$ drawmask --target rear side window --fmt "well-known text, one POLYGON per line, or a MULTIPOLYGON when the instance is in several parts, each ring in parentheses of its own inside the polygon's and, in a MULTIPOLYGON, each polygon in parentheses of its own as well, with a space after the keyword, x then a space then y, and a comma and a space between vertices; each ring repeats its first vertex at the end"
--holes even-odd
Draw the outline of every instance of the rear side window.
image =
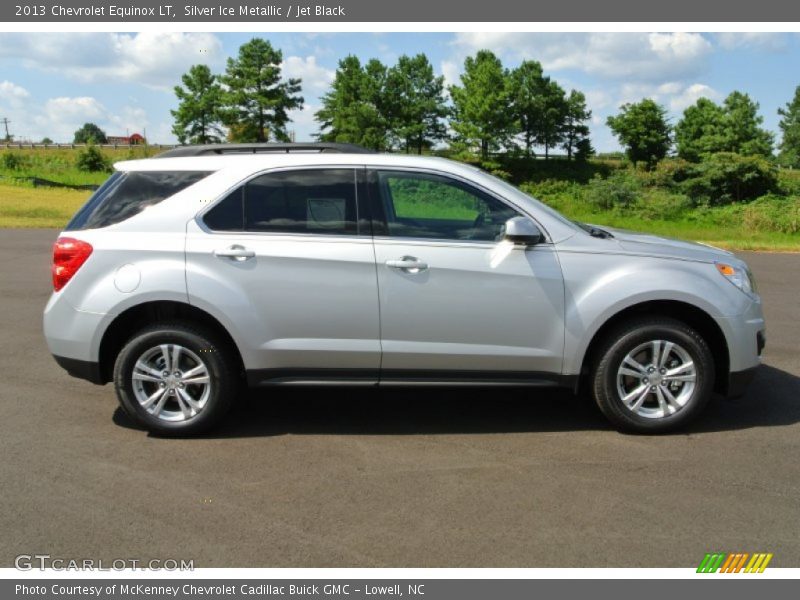
POLYGON ((213 231, 241 231, 287 233, 306 233, 334 235, 355 235, 358 231, 358 221, 356 195, 356 171, 352 169, 311 169, 271 173, 257 177, 231 192, 204 215, 203 222, 213 231))
POLYGON ((146 208, 156 204, 208 176, 211 172, 189 171, 134 171, 129 172, 115 172, 90 198, 67 225, 66 231, 74 230, 103 228, 123 221, 139 213, 146 208))

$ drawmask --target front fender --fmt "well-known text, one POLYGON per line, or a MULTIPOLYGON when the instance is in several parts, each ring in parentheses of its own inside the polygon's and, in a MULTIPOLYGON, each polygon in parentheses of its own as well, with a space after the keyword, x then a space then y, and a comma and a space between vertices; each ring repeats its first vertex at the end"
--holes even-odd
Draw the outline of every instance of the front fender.
POLYGON ((565 350, 564 375, 579 375, 585 355, 591 342, 601 327, 617 314, 636 305, 653 301, 673 301, 688 304, 705 312, 719 325, 729 347, 734 335, 730 328, 729 317, 742 314, 747 308, 749 299, 717 273, 713 264, 699 262, 648 257, 622 256, 565 252, 560 256, 565 279, 565 350))

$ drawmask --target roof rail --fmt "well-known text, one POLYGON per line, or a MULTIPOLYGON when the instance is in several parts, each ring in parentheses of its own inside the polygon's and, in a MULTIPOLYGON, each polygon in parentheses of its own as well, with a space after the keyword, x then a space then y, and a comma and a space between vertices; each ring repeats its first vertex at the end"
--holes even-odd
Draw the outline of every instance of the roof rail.
POLYGON ((177 147, 159 154, 155 158, 187 157, 200 156, 234 154, 281 153, 304 152, 335 153, 366 154, 373 154, 374 151, 355 144, 341 143, 311 142, 303 142, 301 143, 248 143, 226 144, 212 144, 177 147))

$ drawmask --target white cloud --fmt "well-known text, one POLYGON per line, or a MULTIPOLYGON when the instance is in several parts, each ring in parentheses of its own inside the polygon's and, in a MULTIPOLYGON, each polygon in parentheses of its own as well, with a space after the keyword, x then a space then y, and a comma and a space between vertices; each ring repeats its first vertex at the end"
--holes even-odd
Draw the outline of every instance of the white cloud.
POLYGON ((321 108, 320 105, 306 103, 302 109, 288 112, 292 122, 287 125, 288 131, 294 131, 296 141, 300 142, 311 141, 315 141, 315 134, 318 133, 319 126, 314 117, 315 113, 321 108))
POLYGON ((708 56, 712 50, 712 45, 703 35, 696 33, 515 33, 498 32, 487 33, 466 32, 457 34, 453 44, 463 56, 485 48, 506 58, 516 60, 531 59, 540 61, 548 72, 572 69, 587 72, 599 77, 616 79, 633 78, 649 81, 661 81, 678 80, 694 76, 706 70, 708 56))
POLYGON ((633 102, 637 102, 645 98, 650 98, 666 106, 671 113, 679 113, 702 97, 718 100, 721 94, 707 84, 697 83, 688 84, 673 81, 660 84, 636 83, 626 83, 621 86, 619 99, 617 105, 633 102))
POLYGON ((787 34, 774 32, 721 32, 715 36, 721 48, 725 50, 733 50, 743 48, 761 50, 771 52, 776 52, 785 50, 788 46, 788 39, 787 34))
POLYGON ((460 69, 459 65, 452 61, 442 61, 440 66, 442 75, 444 76, 446 86, 448 87, 452 85, 460 85, 460 69))
POLYGON ((9 106, 17 107, 22 106, 30 95, 26 89, 7 80, 0 82, 0 101, 9 106))
POLYGON ((333 80, 335 75, 335 71, 323 67, 318 64, 315 56, 300 57, 298 56, 289 56, 284 61, 282 65, 282 73, 285 78, 298 78, 302 79, 302 86, 303 92, 310 92, 315 94, 319 94, 325 92, 333 80))
POLYGON ((57 72, 71 79, 85 83, 126 82, 141 84, 156 89, 169 90, 179 82, 180 77, 192 64, 203 63, 219 67, 222 63, 222 44, 215 35, 207 33, 177 33, 141 32, 136 34, 120 33, 98 33, 0 34, 0 58, 18 59, 24 67, 49 72, 57 72))

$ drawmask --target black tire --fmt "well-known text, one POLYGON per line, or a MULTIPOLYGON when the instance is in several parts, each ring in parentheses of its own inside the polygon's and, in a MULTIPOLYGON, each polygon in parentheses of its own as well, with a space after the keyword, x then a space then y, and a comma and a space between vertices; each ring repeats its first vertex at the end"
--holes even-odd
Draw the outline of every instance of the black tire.
MULTIPOLYGON (((599 349, 591 376, 591 387, 594 399, 602 412, 617 429, 627 432, 651 434, 672 431, 685 425, 697 416, 707 404, 713 391, 715 374, 713 357, 706 341, 693 329, 682 322, 671 318, 644 317, 628 321, 610 332, 599 349), (694 365, 695 373, 694 389, 683 406, 667 416, 651 417, 642 416, 624 404, 617 385, 618 370, 627 354, 653 340, 661 340, 679 345, 690 357, 694 365)), ((647 400, 652 406, 658 399, 653 391, 653 397, 647 400)), ((650 386, 632 379, 633 385, 650 386)))
POLYGON ((117 357, 114 369, 114 385, 120 405, 127 415, 150 432, 166 436, 185 436, 194 435, 207 431, 219 423, 231 407, 236 397, 238 379, 236 365, 228 348, 206 329, 189 323, 177 322, 165 322, 149 326, 136 333, 124 346, 117 357), (202 409, 190 417, 174 421, 165 420, 148 412, 137 399, 134 389, 133 373, 137 360, 150 350, 162 344, 178 344, 201 359, 209 375, 210 388, 202 409))

